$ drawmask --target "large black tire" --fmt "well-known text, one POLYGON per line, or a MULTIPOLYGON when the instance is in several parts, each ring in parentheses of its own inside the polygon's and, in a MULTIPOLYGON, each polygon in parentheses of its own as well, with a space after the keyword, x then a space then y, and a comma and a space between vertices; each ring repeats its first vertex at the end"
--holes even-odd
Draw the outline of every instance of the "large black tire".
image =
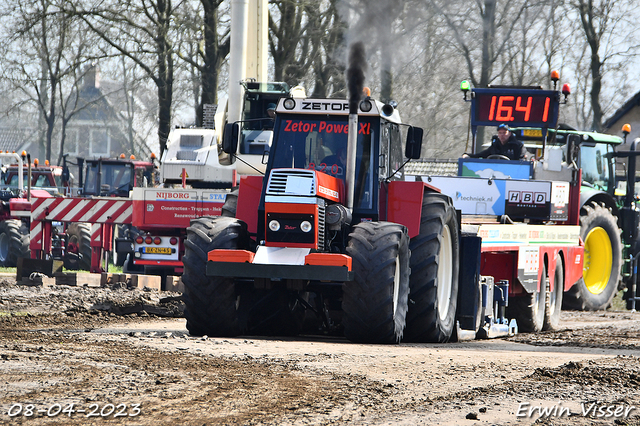
POLYGON ((556 267, 554 275, 554 288, 552 292, 550 289, 550 281, 546 278, 546 291, 545 310, 543 330, 556 330, 559 325, 562 302, 564 291, 564 270, 561 256, 556 256, 556 267))
POLYGON ((405 340, 415 342, 445 342, 450 339, 455 328, 455 324, 458 293, 458 280, 460 249, 459 244, 459 233, 456 212, 449 197, 436 193, 425 193, 423 198, 420 231, 410 242, 411 256, 411 270, 409 302, 405 340))
POLYGON ((546 268, 543 266, 541 273, 540 291, 536 291, 519 296, 509 297, 509 305, 507 309, 507 316, 516 319, 518 325, 518 329, 523 332, 540 332, 543 328, 545 315, 547 280, 546 268))
POLYGON ((344 333, 348 339, 355 342, 374 343, 397 343, 401 340, 405 326, 409 287, 410 265, 409 240, 405 226, 387 222, 363 222, 354 226, 346 250, 347 254, 352 257, 352 265, 355 276, 354 281, 344 283, 342 304, 344 333))
POLYGON ((582 310, 602 310, 608 307, 617 292, 622 263, 622 246, 620 234, 616 219, 608 209, 593 203, 582 207, 580 216, 581 238, 585 242, 584 253, 583 277, 564 295, 564 308, 582 310))
POLYGON ((236 217, 237 205, 239 190, 240 189, 236 188, 226 195, 225 202, 221 210, 221 216, 228 217, 236 217))
POLYGON ((5 220, 0 223, 0 266, 7 267, 16 267, 18 258, 23 257, 30 257, 29 244, 29 228, 19 220, 5 220))
POLYGON ((249 245, 249 239, 246 223, 233 218, 221 217, 205 217, 192 220, 187 230, 187 238, 185 242, 185 253, 183 257, 184 270, 182 278, 185 288, 183 295, 187 328, 192 335, 224 336, 236 336, 245 331, 248 315, 247 296, 233 278, 209 277, 205 274, 209 251, 216 249, 246 249, 249 245))
POLYGON ((73 223, 68 226, 66 233, 67 239, 66 250, 66 254, 71 254, 71 256, 65 256, 64 263, 65 268, 76 270, 90 270, 92 253, 91 245, 91 225, 86 223, 73 223))

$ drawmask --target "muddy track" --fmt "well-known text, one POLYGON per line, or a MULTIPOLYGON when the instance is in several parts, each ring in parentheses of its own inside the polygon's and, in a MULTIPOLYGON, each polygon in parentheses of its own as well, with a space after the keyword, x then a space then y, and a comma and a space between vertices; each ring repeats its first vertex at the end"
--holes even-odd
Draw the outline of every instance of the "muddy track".
POLYGON ((250 336, 232 339, 190 337, 186 330, 178 296, 128 289, 24 288, 5 281, 0 284, 0 424, 187 424, 191 425, 260 424, 268 425, 301 424, 387 425, 394 424, 545 424, 552 425, 617 424, 640 425, 640 314, 627 312, 563 313, 560 331, 534 335, 523 334, 507 339, 434 345, 404 344, 392 346, 352 344, 341 338, 315 336, 275 339, 250 336))

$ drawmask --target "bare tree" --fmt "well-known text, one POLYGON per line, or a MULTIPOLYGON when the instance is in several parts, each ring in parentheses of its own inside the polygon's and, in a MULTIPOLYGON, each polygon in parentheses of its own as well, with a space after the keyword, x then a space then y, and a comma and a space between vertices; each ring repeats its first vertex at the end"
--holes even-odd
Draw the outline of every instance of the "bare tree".
POLYGON ((178 1, 176 5, 170 0, 130 0, 108 1, 86 8, 72 0, 65 0, 67 10, 82 19, 90 29, 108 44, 112 49, 136 63, 154 83, 157 89, 158 101, 158 136, 161 154, 166 150, 167 140, 171 125, 174 77, 174 43, 180 30, 176 26, 176 13, 182 2, 178 1))
POLYGON ((202 109, 204 104, 216 104, 220 73, 222 65, 229 53, 230 45, 229 28, 220 19, 220 9, 224 2, 220 0, 199 0, 199 8, 188 7, 187 3, 178 17, 181 21, 181 25, 186 31, 181 32, 180 46, 176 51, 179 57, 188 64, 192 82, 192 91, 195 97, 196 113, 196 125, 202 125, 202 109))
POLYGON ((72 84, 80 68, 93 58, 90 51, 91 43, 81 32, 78 21, 66 13, 53 0, 39 0, 35 3, 23 0, 16 0, 12 3, 15 31, 5 45, 6 50, 3 54, 5 64, 3 77, 12 82, 14 90, 20 91, 26 102, 33 103, 38 110, 42 119, 44 129, 40 149, 46 160, 51 160, 53 135, 57 120, 61 118, 58 109, 70 93, 65 90, 64 84, 66 80, 72 84))
POLYGON ((602 93, 606 72, 629 65, 628 59, 637 53, 637 48, 632 41, 637 25, 632 21, 633 17, 637 17, 638 8, 637 3, 617 0, 570 0, 569 5, 579 16, 579 20, 584 38, 590 52, 589 64, 590 80, 590 103, 592 114, 591 128, 600 131, 604 120, 602 93))

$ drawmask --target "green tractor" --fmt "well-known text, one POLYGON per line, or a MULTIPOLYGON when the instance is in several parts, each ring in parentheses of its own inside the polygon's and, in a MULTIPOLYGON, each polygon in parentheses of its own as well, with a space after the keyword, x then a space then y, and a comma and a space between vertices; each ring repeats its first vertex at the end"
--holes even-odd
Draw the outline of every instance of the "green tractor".
POLYGON ((546 158, 562 155, 562 161, 573 162, 582 172, 582 184, 580 196, 580 215, 581 237, 585 244, 583 277, 564 295, 563 308, 586 310, 599 310, 607 308, 618 291, 625 288, 631 289, 633 280, 632 263, 637 251, 634 247, 638 232, 637 221, 622 219, 631 212, 636 217, 635 201, 630 204, 626 195, 626 175, 616 174, 616 157, 629 157, 628 153, 616 152, 616 147, 622 145, 625 140, 617 136, 593 132, 581 131, 562 125, 556 130, 550 130, 547 144, 543 148, 541 140, 541 132, 531 129, 513 129, 517 137, 524 142, 528 150, 546 158))

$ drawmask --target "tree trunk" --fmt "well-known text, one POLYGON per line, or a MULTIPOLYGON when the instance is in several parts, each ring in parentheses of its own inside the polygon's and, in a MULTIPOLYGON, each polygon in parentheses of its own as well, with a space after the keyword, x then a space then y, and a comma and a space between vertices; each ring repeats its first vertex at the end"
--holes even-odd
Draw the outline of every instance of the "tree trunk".
POLYGON ((204 10, 204 63, 201 72, 201 83, 202 87, 201 98, 198 108, 196 121, 198 126, 201 126, 203 122, 203 104, 217 104, 217 99, 219 51, 219 43, 217 31, 218 20, 217 7, 217 0, 200 0, 204 10))

